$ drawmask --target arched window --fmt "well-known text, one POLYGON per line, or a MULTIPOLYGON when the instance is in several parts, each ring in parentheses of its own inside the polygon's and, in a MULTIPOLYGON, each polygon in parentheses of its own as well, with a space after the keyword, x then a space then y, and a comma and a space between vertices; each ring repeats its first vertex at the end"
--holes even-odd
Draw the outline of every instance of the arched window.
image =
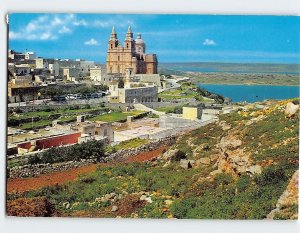
POLYGON ((126 46, 128 50, 129 47, 129 44, 127 42, 126 46))
POLYGON ((111 48, 112 50, 113 46, 111 43, 111 48))

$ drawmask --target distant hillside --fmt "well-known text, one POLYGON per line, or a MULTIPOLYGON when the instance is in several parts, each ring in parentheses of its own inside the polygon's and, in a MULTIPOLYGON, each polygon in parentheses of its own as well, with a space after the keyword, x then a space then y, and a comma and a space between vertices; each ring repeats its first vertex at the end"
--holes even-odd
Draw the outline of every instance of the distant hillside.
POLYGON ((228 63, 206 62, 189 62, 185 63, 159 63, 159 71, 167 70, 171 70, 196 72, 219 72, 240 73, 277 73, 300 74, 300 64, 284 64, 262 63, 228 63))

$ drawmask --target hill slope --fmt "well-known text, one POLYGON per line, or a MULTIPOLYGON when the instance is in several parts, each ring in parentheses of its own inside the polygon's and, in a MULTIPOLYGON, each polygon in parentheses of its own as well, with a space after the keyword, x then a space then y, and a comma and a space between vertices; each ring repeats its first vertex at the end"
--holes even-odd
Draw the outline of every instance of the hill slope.
MULTIPOLYGON (((298 213, 297 195, 284 195, 285 201, 283 205, 278 205, 278 200, 283 194, 287 187, 292 176, 298 170, 299 130, 299 114, 291 118, 285 118, 284 111, 288 100, 279 102, 264 102, 261 106, 251 105, 246 109, 233 113, 220 116, 219 121, 190 132, 177 139, 177 143, 171 147, 157 159, 142 163, 132 163, 103 167, 99 167, 95 172, 82 176, 77 181, 25 193, 21 195, 9 195, 8 199, 13 200, 15 205, 19 197, 26 198, 37 198, 43 196, 52 204, 54 215, 65 216, 164 218, 234 219, 263 219, 267 217, 277 219, 295 219, 298 213), (276 208, 271 217, 267 214, 276 208)), ((287 190, 295 190, 294 180, 287 190)))

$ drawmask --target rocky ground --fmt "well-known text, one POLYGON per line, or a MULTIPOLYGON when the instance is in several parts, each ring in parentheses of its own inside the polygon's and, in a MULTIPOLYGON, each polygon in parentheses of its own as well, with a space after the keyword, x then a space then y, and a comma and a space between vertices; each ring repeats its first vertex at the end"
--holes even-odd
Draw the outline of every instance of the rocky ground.
POLYGON ((299 106, 297 101, 267 101, 242 107, 236 112, 219 116, 220 120, 180 136, 174 145, 166 149, 158 150, 156 156, 152 156, 142 160, 131 160, 132 156, 127 158, 127 163, 113 164, 103 167, 99 167, 74 179, 73 182, 44 188, 22 193, 12 193, 8 196, 10 212, 16 216, 15 205, 27 198, 38 198, 45 197, 48 202, 52 204, 52 216, 151 218, 186 218, 219 219, 296 219, 298 210, 299 120, 299 106))

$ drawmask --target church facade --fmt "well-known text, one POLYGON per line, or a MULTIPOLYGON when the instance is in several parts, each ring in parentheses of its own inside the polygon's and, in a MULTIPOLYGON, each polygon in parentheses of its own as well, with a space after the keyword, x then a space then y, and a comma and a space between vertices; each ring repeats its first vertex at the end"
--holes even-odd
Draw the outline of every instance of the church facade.
POLYGON ((137 38, 133 40, 133 34, 130 26, 129 25, 124 42, 124 47, 121 43, 117 38, 117 34, 113 26, 108 43, 107 61, 106 64, 107 74, 111 74, 124 75, 126 68, 132 68, 132 74, 157 74, 157 67, 158 63, 156 54, 146 54, 146 45, 142 39, 140 33, 137 34, 137 38))

